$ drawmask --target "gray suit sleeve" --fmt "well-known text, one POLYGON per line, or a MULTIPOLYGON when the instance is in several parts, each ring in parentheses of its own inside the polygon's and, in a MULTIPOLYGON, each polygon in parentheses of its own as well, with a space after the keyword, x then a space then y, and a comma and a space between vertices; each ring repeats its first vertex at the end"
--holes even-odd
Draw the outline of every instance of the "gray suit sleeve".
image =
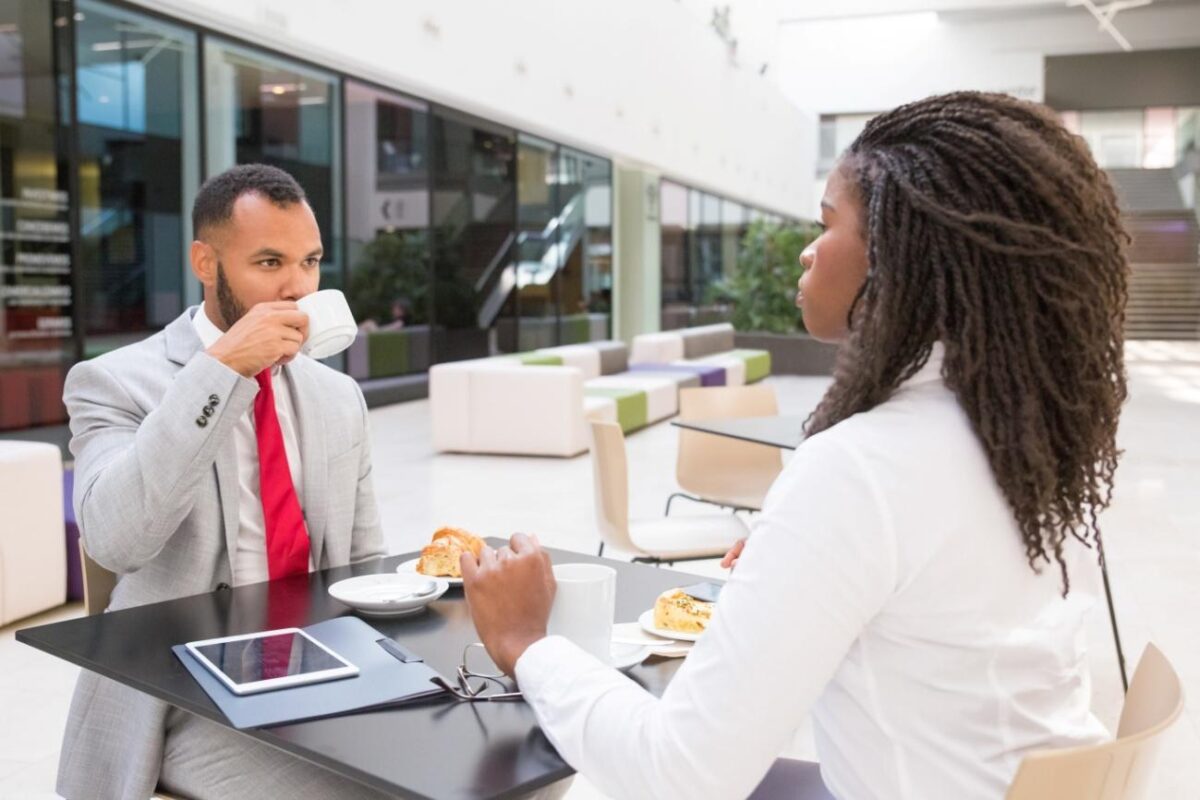
POLYGON ((70 448, 76 460, 75 507, 88 554, 100 565, 119 574, 133 572, 155 558, 192 508, 198 488, 209 476, 218 451, 252 403, 258 389, 256 382, 245 378, 202 351, 180 370, 157 406, 146 413, 102 361, 84 362, 73 367, 66 381, 64 400, 69 412, 72 437, 70 448), (213 409, 203 426, 197 422, 207 405, 213 409))
POLYGON ((374 557, 386 554, 373 484, 369 422, 365 400, 356 384, 355 389, 363 420, 363 441, 359 471, 350 557, 351 563, 374 557))

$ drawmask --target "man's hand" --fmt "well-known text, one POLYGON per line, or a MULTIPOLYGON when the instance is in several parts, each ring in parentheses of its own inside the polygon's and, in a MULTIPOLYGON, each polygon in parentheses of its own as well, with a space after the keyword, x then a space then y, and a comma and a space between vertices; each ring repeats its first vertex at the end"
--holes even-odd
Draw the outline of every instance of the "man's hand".
POLYGON ((746 541, 745 537, 737 540, 733 546, 722 559, 721 564, 722 568, 732 569, 736 564, 743 551, 746 541))
MULTIPOLYGON (((246 378, 252 378, 266 368, 290 362, 299 351, 308 335, 308 315, 299 309, 294 301, 278 301, 256 304, 206 352, 246 378)), ((202 307, 197 313, 205 313, 202 307)))
POLYGON ((517 661, 529 646, 546 636, 546 629, 557 588, 549 557, 534 537, 516 533, 508 546, 497 550, 485 546, 478 561, 468 550, 460 558, 466 599, 478 634, 494 663, 506 674, 512 675, 517 661))

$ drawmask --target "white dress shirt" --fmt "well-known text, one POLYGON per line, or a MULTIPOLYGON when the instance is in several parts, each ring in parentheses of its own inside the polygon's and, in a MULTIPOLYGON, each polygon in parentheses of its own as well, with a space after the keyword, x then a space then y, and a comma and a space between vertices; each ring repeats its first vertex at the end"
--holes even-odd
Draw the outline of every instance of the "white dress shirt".
MULTIPOLYGON (((264 521, 260 490, 258 448, 252 406, 234 428, 234 442, 237 455, 239 496, 238 500, 239 528, 237 539, 237 552, 232 555, 234 586, 269 580, 264 521)), ((290 388, 279 366, 272 369, 272 386, 278 420, 281 428, 289 469, 298 499, 303 509, 303 493, 302 474, 293 403, 290 388)), ((204 305, 200 305, 193 317, 193 324, 205 350, 209 348, 224 334, 207 316, 204 305)), ((310 553, 309 570, 313 569, 310 553)))
POLYGON ((533 644, 516 664, 516 677, 542 728, 565 759, 606 793, 616 798, 740 798, 751 792, 811 712, 824 781, 835 796, 857 800, 1002 798, 1023 756, 1031 750, 1097 743, 1109 735, 1089 710, 1091 690, 1083 637, 1083 616, 1096 597, 1098 566, 1094 553, 1071 539, 1064 546, 1071 579, 1070 596, 1062 599, 1059 567, 1053 563, 1032 571, 1014 519, 964 412, 940 379, 941 347, 927 365, 885 402, 803 442, 772 488, 741 558, 720 597, 712 623, 659 699, 559 636, 533 644))

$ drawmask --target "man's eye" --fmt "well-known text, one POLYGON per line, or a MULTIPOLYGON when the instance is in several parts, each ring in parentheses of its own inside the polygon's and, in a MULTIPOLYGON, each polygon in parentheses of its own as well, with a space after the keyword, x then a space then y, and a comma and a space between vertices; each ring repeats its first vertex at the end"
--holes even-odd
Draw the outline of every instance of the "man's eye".
POLYGON ((260 265, 274 268, 280 266, 280 261, 277 259, 266 259, 259 262, 260 265))
POLYGON ((306 259, 305 264, 307 267, 314 268, 319 267, 320 263, 320 259, 316 258, 309 258, 311 259, 306 259))

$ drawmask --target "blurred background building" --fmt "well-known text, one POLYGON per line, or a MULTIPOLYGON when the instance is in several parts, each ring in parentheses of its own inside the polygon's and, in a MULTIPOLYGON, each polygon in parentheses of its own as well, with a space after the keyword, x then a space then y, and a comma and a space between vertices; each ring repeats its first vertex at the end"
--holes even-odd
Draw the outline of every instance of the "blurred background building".
POLYGON ((961 88, 1001 91, 1050 104, 1089 144, 1118 187, 1135 244, 1130 334, 1158 338, 1200 337, 1200 277, 1196 199, 1200 160, 1200 1, 1094 3, 1089 0, 791 0, 718 4, 681 0, 604 3, 318 0, 0 0, 0 435, 63 440, 62 380, 72 364, 158 331, 201 295, 187 265, 190 202, 202 180, 236 163, 267 162, 291 171, 307 190, 327 245, 321 285, 345 290, 364 331, 353 348, 330 363, 361 381, 372 404, 420 397, 430 364, 730 319, 734 309, 716 288, 736 270, 744 236, 754 222, 788 225, 810 218, 835 159, 873 114, 921 96, 961 88))

